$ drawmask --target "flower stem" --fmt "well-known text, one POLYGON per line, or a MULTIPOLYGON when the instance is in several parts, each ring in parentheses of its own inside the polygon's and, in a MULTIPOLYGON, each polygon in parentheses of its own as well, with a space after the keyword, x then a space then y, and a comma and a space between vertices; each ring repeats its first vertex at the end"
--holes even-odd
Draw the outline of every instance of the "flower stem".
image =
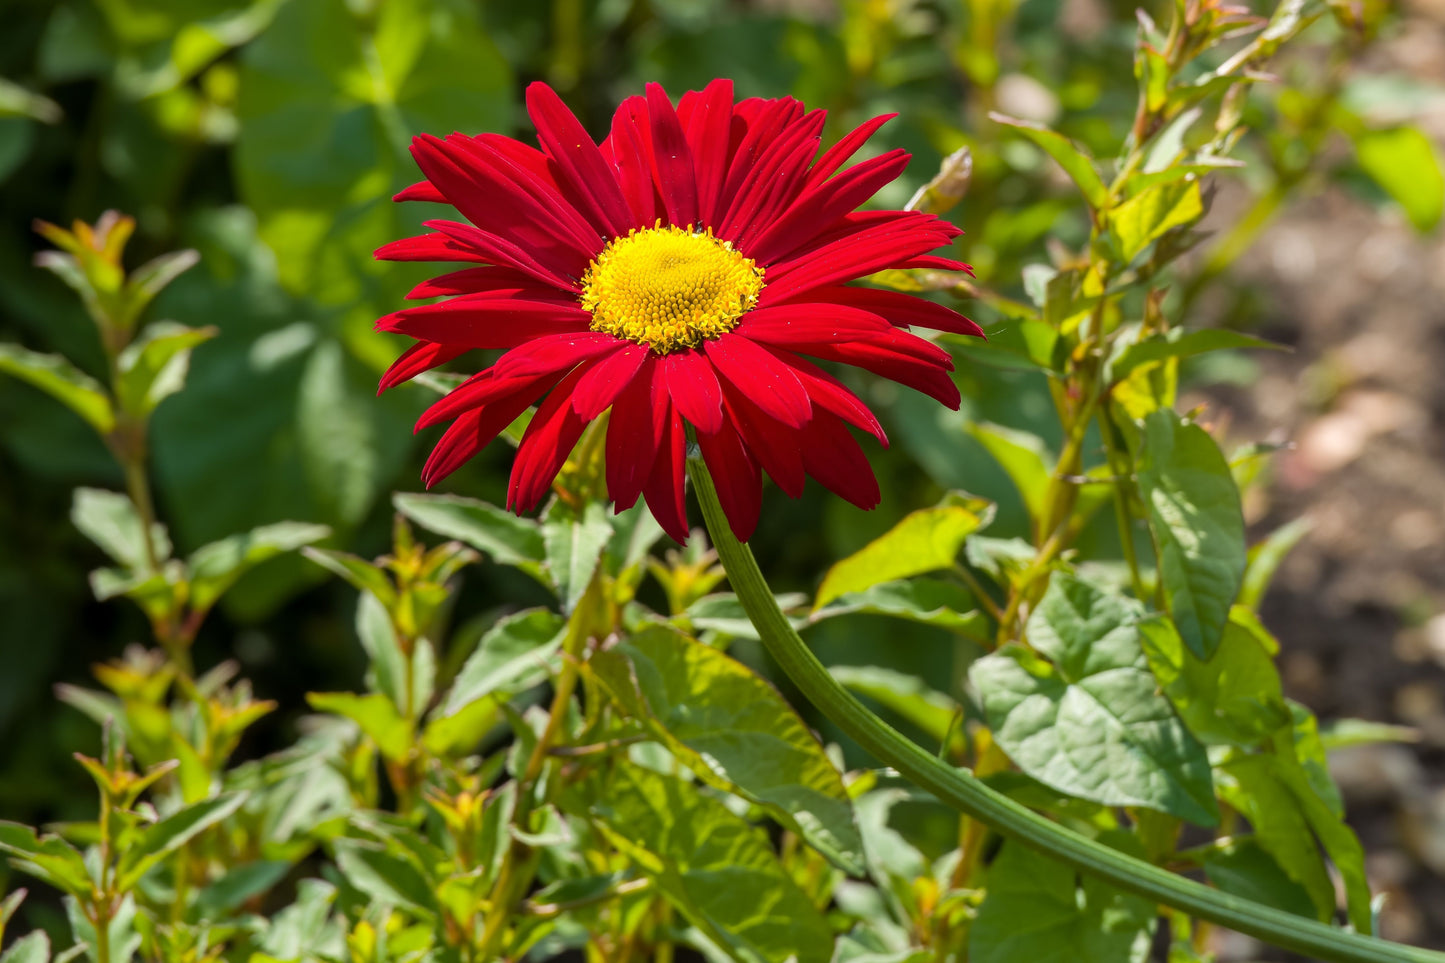
POLYGON ((1445 963, 1445 954, 1365 936, 1267 907, 1186 879, 1070 831, 986 786, 966 770, 952 767, 898 733, 834 680, 781 613, 750 549, 739 543, 733 535, 711 479, 700 460, 690 458, 688 467, 709 531, 732 586, 769 653, 810 702, 869 753, 951 807, 972 816, 1006 838, 1028 845, 1070 866, 1140 896, 1312 958, 1337 963, 1445 963))

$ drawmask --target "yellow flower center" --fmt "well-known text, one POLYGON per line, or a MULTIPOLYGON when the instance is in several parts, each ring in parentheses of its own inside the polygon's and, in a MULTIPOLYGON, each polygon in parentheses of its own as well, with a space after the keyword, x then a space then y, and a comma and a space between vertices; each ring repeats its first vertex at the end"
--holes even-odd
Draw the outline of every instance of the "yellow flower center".
POLYGON ((590 329, 646 345, 661 354, 696 346, 731 330, 743 315, 755 306, 764 283, 764 270, 725 241, 676 226, 658 226, 613 239, 589 266, 583 278, 582 306, 594 316, 590 329))

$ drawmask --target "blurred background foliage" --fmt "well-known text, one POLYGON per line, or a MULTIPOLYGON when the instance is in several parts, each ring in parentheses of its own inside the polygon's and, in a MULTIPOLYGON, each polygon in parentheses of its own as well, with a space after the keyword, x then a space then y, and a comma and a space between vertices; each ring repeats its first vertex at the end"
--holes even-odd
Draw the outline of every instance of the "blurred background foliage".
MULTIPOLYGON (((791 95, 830 111, 827 139, 878 113, 899 111, 872 149, 908 148, 914 164, 876 203, 899 207, 961 146, 973 151, 970 193, 952 215, 968 233, 958 244, 988 296, 964 306, 991 334, 1008 329, 1008 304, 1076 256, 1089 230, 1071 187, 1040 149, 987 117, 991 110, 1050 124, 1105 157, 1125 141, 1136 95, 1134 0, 490 0, 0 0, 0 338, 99 368, 103 356, 80 306, 56 279, 33 268, 35 217, 62 223, 116 208, 137 216, 134 262, 183 246, 198 250, 201 262, 164 292, 152 315, 219 329, 218 336, 195 351, 186 395, 157 409, 152 440, 158 506, 182 554, 218 537, 287 518, 330 525, 335 546, 370 557, 388 546, 391 490, 414 490, 430 433, 414 439, 409 426, 431 393, 415 385, 375 398, 376 377, 403 345, 371 328, 428 269, 373 262, 370 252, 433 216, 389 198, 418 177, 406 147, 413 133, 499 131, 530 138, 519 92, 534 78, 551 82, 596 133, 618 99, 657 79, 674 95, 730 75, 741 97, 791 95)), ((149 636, 138 609, 93 603, 84 576, 102 557, 67 521, 74 486, 122 487, 117 468, 80 418, 28 385, 0 378, 0 814, 27 822, 83 817, 93 805, 91 786, 69 753, 96 750, 93 724, 52 697, 53 683, 87 679, 90 666, 149 636)), ((1242 204, 1230 230, 1204 247, 1170 296, 1169 312, 1187 311, 1204 280, 1228 270, 1276 211, 1333 180, 1428 232, 1438 223, 1445 190, 1431 140, 1401 121, 1400 103, 1435 94, 1405 76, 1354 69, 1377 30, 1342 27, 1354 20, 1394 28, 1372 0, 1350 0, 1310 29, 1299 48, 1242 105, 1253 133, 1236 153, 1251 163, 1231 176, 1242 204)), ((967 363, 959 371, 966 407, 955 414, 880 381, 865 388, 895 443, 876 458, 885 507, 867 515, 811 489, 800 506, 770 492, 754 547, 779 590, 810 589, 813 574, 947 488, 966 488, 1000 503, 994 535, 1025 534, 1026 514, 1006 475, 963 430, 971 420, 1057 433, 1047 389, 1040 374, 967 363)), ((250 573, 196 641, 199 669, 234 656, 259 693, 283 707, 248 733, 241 757, 263 753, 289 739, 306 691, 358 688, 364 663, 350 628, 354 594, 299 557, 285 556, 250 573)), ((815 635, 834 662, 887 665, 938 680, 955 672, 953 642, 894 646, 880 624, 864 618, 831 622, 815 635)), ((533 604, 536 590, 488 565, 468 578, 457 618, 533 604)), ((446 489, 500 502, 511 452, 499 444, 444 483, 446 489)), ((1185 379, 1249 381, 1252 362, 1237 356, 1185 368, 1185 379)), ((1258 320, 1258 296, 1227 284, 1223 320, 1246 328, 1258 320)))

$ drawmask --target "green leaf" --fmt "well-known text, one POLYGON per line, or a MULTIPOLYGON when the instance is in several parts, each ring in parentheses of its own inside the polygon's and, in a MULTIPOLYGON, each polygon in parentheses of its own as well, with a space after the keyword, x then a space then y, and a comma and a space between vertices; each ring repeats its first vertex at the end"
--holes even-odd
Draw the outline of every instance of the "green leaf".
MULTIPOLYGON (((76 488, 71 513, 72 524, 119 564, 131 570, 148 570, 148 555, 145 547, 142 523, 131 500, 124 494, 91 488, 76 488)), ((171 552, 171 545, 165 526, 155 522, 151 531, 152 545, 158 558, 167 559, 171 552)))
POLYGON ((282 880, 291 868, 291 864, 283 861, 263 860, 229 868, 222 876, 199 891, 196 897, 196 910, 202 918, 216 918, 232 913, 238 909, 247 901, 268 891, 282 880))
POLYGON ((1060 343, 1059 330, 1042 321, 1024 319, 1008 322, 994 330, 989 330, 987 341, 974 337, 957 337, 947 336, 949 345, 971 361, 1009 370, 1054 372, 1058 369, 1055 353, 1060 343))
MULTIPOLYGON (((129 329, 152 300, 177 277, 198 263, 200 256, 196 250, 187 249, 163 254, 146 263, 131 273, 127 281, 124 299, 125 312, 117 321, 122 327, 129 329)), ((174 322, 159 322, 163 325, 170 325, 174 322)))
POLYGON ((141 335, 121 352, 117 360, 119 375, 116 387, 118 400, 123 410, 138 420, 144 420, 161 401, 182 389, 185 385, 192 349, 217 335, 218 330, 213 327, 195 329, 171 321, 162 321, 148 326, 141 335))
POLYGON ((0 957, 0 963, 50 963, 50 944, 48 934, 43 930, 35 930, 12 943, 0 957))
POLYGON ((411 747, 412 728, 400 714, 391 699, 380 693, 361 695, 346 692, 318 693, 307 693, 307 701, 316 710, 341 715, 355 722, 367 736, 371 738, 385 757, 394 760, 405 759, 411 747))
POLYGON ((695 785, 636 767, 618 767, 607 782, 591 792, 590 810, 613 844, 647 874, 678 911, 735 959, 771 963, 829 963, 834 937, 827 922, 778 861, 765 833, 733 814, 721 801, 701 793, 695 785))
POLYGON ((1258 610, 1279 566, 1287 555, 1313 528, 1313 522, 1307 517, 1300 517, 1276 529, 1247 551, 1247 564, 1238 599, 1239 605, 1251 610, 1258 610))
POLYGON ((459 672, 442 711, 442 716, 452 716, 476 701, 496 691, 527 688, 542 681, 547 677, 551 660, 560 647, 567 626, 565 620, 549 610, 539 608, 525 611, 502 619, 480 639, 476 648, 459 672))
POLYGON ((377 902, 406 909, 426 919, 434 918, 439 910, 432 884, 412 862, 375 844, 355 839, 338 839, 334 845, 337 864, 349 882, 377 902))
POLYGON ((1144 648, 1156 678, 1192 733, 1206 744, 1254 747, 1282 727, 1291 724, 1290 712, 1284 701, 1280 679, 1271 656, 1250 631, 1231 622, 1226 628, 1219 646, 1207 663, 1193 655, 1170 623, 1161 617, 1141 624, 1144 648))
POLYGON ((9 853, 16 868, 73 895, 86 896, 92 891, 94 885, 81 853, 60 837, 52 835, 38 836, 31 827, 12 822, 0 821, 0 852, 9 853))
POLYGON ((277 912, 258 939, 260 949, 272 959, 294 961, 302 958, 315 959, 323 954, 316 951, 325 945, 344 946, 345 931, 333 921, 331 911, 337 895, 336 887, 320 879, 302 879, 297 885, 297 894, 294 902, 277 912))
MULTIPOLYGON (((355 624, 358 639, 367 655, 368 665, 365 681, 370 689, 387 697, 397 707, 407 704, 406 682, 407 676, 407 656, 403 651, 390 615, 385 607, 370 591, 362 591, 358 597, 355 624)), ((425 705, 426 698, 417 698, 416 684, 422 680, 416 679, 413 671, 412 705, 425 705)))
POLYGON ((1170 230, 1194 223, 1204 215, 1198 179, 1160 184, 1150 188, 1120 203, 1109 215, 1110 231, 1122 261, 1126 264, 1132 263, 1147 247, 1170 230))
POLYGON ((1035 123, 1010 117, 996 112, 990 112, 988 116, 992 121, 1012 127, 1053 157, 1079 188, 1089 205, 1097 210, 1108 209, 1110 201, 1109 192, 1093 163, 1084 150, 1062 135, 1035 123))
POLYGON ((969 963, 1143 963, 1148 959, 1157 908, 1146 899, 1124 893, 1090 876, 1078 877, 1074 870, 1011 840, 989 867, 986 896, 969 931, 969 963))
POLYGON ((570 613, 575 609, 598 567, 602 553, 614 535, 603 504, 593 501, 587 502, 581 516, 570 506, 558 500, 548 510, 542 529, 546 558, 546 568, 562 605, 563 613, 570 613))
POLYGON ((145 830, 135 845, 125 851, 121 859, 119 885, 122 891, 131 889, 148 870, 202 832, 231 815, 245 802, 249 793, 243 791, 226 793, 183 807, 145 830))
POLYGON ((396 594, 391 582, 379 567, 359 557, 348 553, 306 546, 301 551, 305 557, 341 577, 362 592, 372 594, 385 608, 395 604, 396 594))
POLYGON ((978 692, 997 743, 1023 771, 1055 789, 1111 806, 1145 806, 1210 827, 1218 822, 1208 757, 1158 689, 1141 646, 1139 623, 1142 613, 1137 603, 1102 591, 1072 576, 1058 572, 1025 627, 1034 649, 1054 662, 1051 666, 1017 643, 975 661, 968 676, 978 692))
POLYGON ((33 352, 13 344, 0 344, 0 373, 7 373, 47 393, 79 415, 102 436, 108 435, 115 427, 115 414, 104 388, 96 381, 59 355, 47 355, 33 352))
POLYGON ((846 594, 812 614, 813 622, 848 614, 882 615, 969 634, 984 635, 987 631, 987 619, 976 610, 973 597, 969 590, 954 582, 922 577, 881 583, 859 592, 846 594))
POLYGON ((1244 524, 1238 492, 1222 452, 1204 429, 1182 421, 1173 411, 1161 410, 1148 415, 1138 480, 1155 540, 1168 611, 1185 642, 1196 656, 1207 660, 1218 645, 1229 617, 1229 610, 1239 592, 1245 569, 1244 524))
POLYGON ((886 533, 857 552, 833 565, 825 575, 814 602, 814 612, 845 594, 862 591, 881 583, 952 567, 967 537, 988 523, 992 506, 984 500, 955 491, 945 497, 937 506, 912 512, 886 533))
POLYGON ((1176 358, 1182 358, 1219 350, 1238 349, 1283 349, 1283 346, 1227 329, 1188 330, 1176 328, 1165 333, 1152 336, 1124 347, 1108 364, 1105 377, 1112 383, 1125 379, 1132 372, 1142 366, 1176 358))
POLYGON ((1327 751, 1353 746, 1386 743, 1416 743, 1422 740, 1422 732, 1415 728, 1393 725, 1367 720, 1346 718, 1332 721, 1320 734, 1321 745, 1327 751))
POLYGON ((187 560, 191 587, 190 603, 193 609, 203 611, 208 609, 249 570, 279 555, 327 538, 332 533, 327 526, 291 521, 284 521, 264 526, 205 545, 195 551, 187 560))
POLYGON ((1309 918, 1317 915, 1309 893, 1297 882, 1284 872, 1272 856, 1253 838, 1234 839, 1225 847, 1209 850, 1202 863, 1209 881, 1219 889, 1257 903, 1309 918))
POLYGON ((961 715, 961 707, 957 701, 942 693, 930 688, 918 677, 877 666, 829 666, 829 672, 837 681, 851 690, 874 700, 916 726, 936 742, 942 743, 958 725, 961 715))
POLYGON ((771 684, 721 651, 664 627, 647 628, 592 658, 588 665, 623 710, 643 723, 698 775, 711 783, 760 804, 782 824, 800 833, 809 844, 849 872, 861 873, 864 867, 861 837, 842 778, 803 721, 771 684))
MULTIPOLYGON (((735 593, 726 592, 709 594, 695 601, 684 613, 689 624, 697 631, 710 631, 731 637, 758 639, 758 633, 735 593)), ((775 601, 797 631, 809 625, 809 618, 791 614, 807 602, 807 596, 801 593, 786 593, 775 596, 775 601)))
POLYGON ((540 525, 532 519, 524 518, 479 500, 452 495, 398 493, 392 498, 395 508, 422 528, 445 537, 459 540, 485 553, 499 564, 519 567, 531 574, 538 574, 547 555, 540 525))
POLYGON ((1052 475, 1050 459, 1042 440, 1032 434, 988 423, 971 423, 965 430, 989 452, 1005 471, 1019 492, 1031 518, 1038 523, 1045 513, 1047 492, 1052 475))
POLYGON ((1377 130, 1361 129, 1352 134, 1359 165, 1370 177, 1403 208, 1413 226, 1423 234, 1438 225, 1445 210, 1445 178, 1437 152, 1429 137, 1415 126, 1401 126, 1377 130))

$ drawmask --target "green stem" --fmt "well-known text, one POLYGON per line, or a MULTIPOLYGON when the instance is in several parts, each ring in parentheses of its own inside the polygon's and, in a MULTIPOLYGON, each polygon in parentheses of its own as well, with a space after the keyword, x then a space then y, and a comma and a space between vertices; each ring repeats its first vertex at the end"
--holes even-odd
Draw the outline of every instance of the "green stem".
POLYGON ((1034 848, 1070 866, 1140 896, 1312 958, 1337 963, 1445 963, 1445 954, 1364 936, 1267 907, 1199 884, 1072 832, 991 789, 967 771, 948 765, 897 732, 838 684, 792 628, 777 605, 751 551, 734 538, 710 477, 699 459, 690 459, 688 467, 711 537, 740 601, 771 655, 802 693, 828 718, 869 753, 945 803, 981 821, 1001 835, 1034 848))

